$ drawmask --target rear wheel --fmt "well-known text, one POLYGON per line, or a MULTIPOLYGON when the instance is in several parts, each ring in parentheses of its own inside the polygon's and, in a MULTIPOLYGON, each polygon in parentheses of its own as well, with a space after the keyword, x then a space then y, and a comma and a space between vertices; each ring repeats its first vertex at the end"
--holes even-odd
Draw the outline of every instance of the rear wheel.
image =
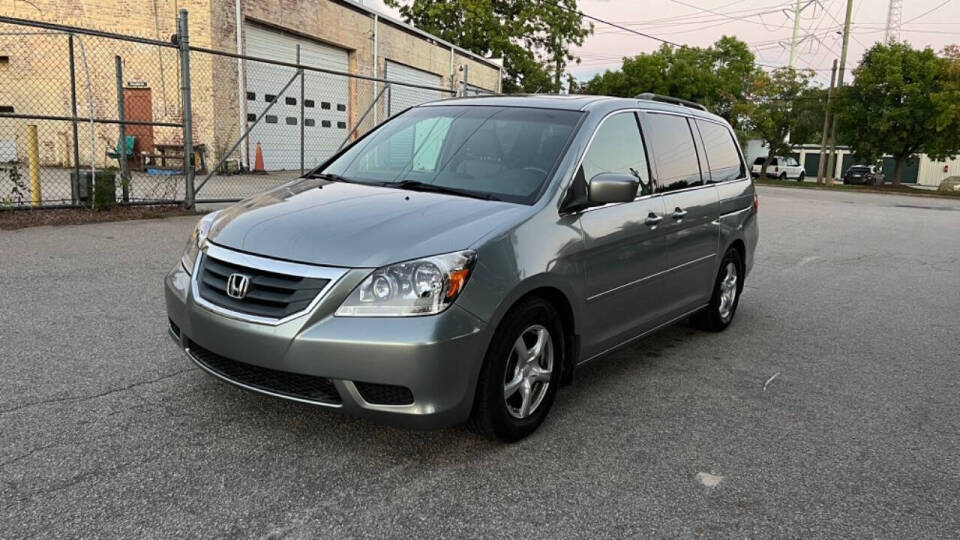
POLYGON ((559 315, 551 303, 539 298, 531 298, 521 302, 510 311, 497 330, 487 352, 477 385, 475 401, 469 425, 474 431, 508 442, 516 441, 527 436, 537 429, 548 413, 556 394, 564 352, 564 337, 559 315))
POLYGON ((738 307, 740 294, 743 286, 743 264, 739 252, 733 248, 729 248, 725 255, 716 278, 710 303, 705 309, 694 315, 693 321, 696 326, 704 330, 718 332, 724 330, 732 321, 738 307))
POLYGON ((803 182, 805 177, 805 172, 803 171, 801 171, 798 176, 797 181, 799 182, 803 182))
POLYGON ((787 175, 786 172, 784 172, 780 174, 779 179, 781 180, 785 180, 787 179, 787 175))

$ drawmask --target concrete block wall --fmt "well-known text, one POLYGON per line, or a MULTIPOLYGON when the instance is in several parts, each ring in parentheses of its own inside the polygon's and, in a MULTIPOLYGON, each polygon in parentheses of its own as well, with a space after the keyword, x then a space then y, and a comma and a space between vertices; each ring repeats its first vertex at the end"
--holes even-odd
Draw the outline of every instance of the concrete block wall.
MULTIPOLYGON (((179 60, 176 49, 90 36, 76 36, 75 47, 78 117, 89 118, 91 106, 95 118, 117 119, 117 97, 114 58, 117 54, 123 58, 124 84, 134 81, 151 89, 153 121, 181 123, 179 60)), ((176 32, 177 8, 190 10, 191 43, 211 47, 210 21, 211 13, 208 2, 193 0, 157 0, 156 14, 149 3, 92 1, 34 0, 29 4, 21 2, 0 3, 0 14, 165 41, 176 32)), ((16 113, 71 116, 67 36, 35 28, 0 24, 5 35, 0 36, 0 55, 9 57, 8 65, 0 75, 0 105, 12 105, 16 113)), ((38 124, 41 164, 51 166, 72 166, 72 137, 71 122, 20 120, 4 122, 0 130, 0 139, 13 137, 17 140, 18 154, 23 158, 26 124, 38 124)), ((98 167, 117 164, 105 157, 105 151, 117 144, 118 130, 116 125, 95 123, 92 148, 89 123, 79 126, 80 164, 86 166, 92 161, 98 167)), ((197 58, 193 60, 193 102, 196 109, 214 111, 211 59, 197 58)), ((195 141, 212 143, 214 115, 196 118, 194 125, 195 141)), ((182 143, 179 128, 155 127, 154 142, 182 143)))

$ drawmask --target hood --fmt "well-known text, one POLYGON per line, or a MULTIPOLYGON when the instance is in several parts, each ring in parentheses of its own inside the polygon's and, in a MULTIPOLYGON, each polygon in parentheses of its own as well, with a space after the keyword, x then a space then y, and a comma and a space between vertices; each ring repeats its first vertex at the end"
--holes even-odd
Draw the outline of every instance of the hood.
POLYGON ((313 179, 305 179, 275 189, 220 212, 215 219, 208 236, 211 242, 225 247, 268 257, 320 265, 351 267, 375 267, 424 256, 466 249, 488 234, 519 222, 532 211, 530 206, 449 195, 313 179))

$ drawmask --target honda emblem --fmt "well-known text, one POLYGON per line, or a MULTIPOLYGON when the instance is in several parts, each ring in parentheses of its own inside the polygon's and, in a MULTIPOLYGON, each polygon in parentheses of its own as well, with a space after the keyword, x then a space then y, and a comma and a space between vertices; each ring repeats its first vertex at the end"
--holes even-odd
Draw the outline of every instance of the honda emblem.
POLYGON ((250 278, 244 274, 234 273, 228 277, 227 282, 226 292, 229 297, 239 300, 242 300, 246 295, 248 291, 250 282, 250 278))

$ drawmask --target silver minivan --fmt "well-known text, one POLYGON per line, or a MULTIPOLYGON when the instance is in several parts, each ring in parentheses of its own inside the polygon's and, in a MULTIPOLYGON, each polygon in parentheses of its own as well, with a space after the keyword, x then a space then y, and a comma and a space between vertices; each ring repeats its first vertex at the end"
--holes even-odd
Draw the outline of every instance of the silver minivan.
POLYGON ((393 117, 302 178, 202 218, 164 285, 170 332, 192 361, 215 377, 253 391, 404 426, 435 429, 468 421, 478 431, 511 442, 532 433, 546 417, 561 385, 571 382, 577 366, 687 317, 704 330, 723 331, 733 320, 758 239, 757 198, 743 155, 728 123, 694 103, 646 94, 633 99, 592 96, 507 96, 452 99, 417 106, 393 117))

